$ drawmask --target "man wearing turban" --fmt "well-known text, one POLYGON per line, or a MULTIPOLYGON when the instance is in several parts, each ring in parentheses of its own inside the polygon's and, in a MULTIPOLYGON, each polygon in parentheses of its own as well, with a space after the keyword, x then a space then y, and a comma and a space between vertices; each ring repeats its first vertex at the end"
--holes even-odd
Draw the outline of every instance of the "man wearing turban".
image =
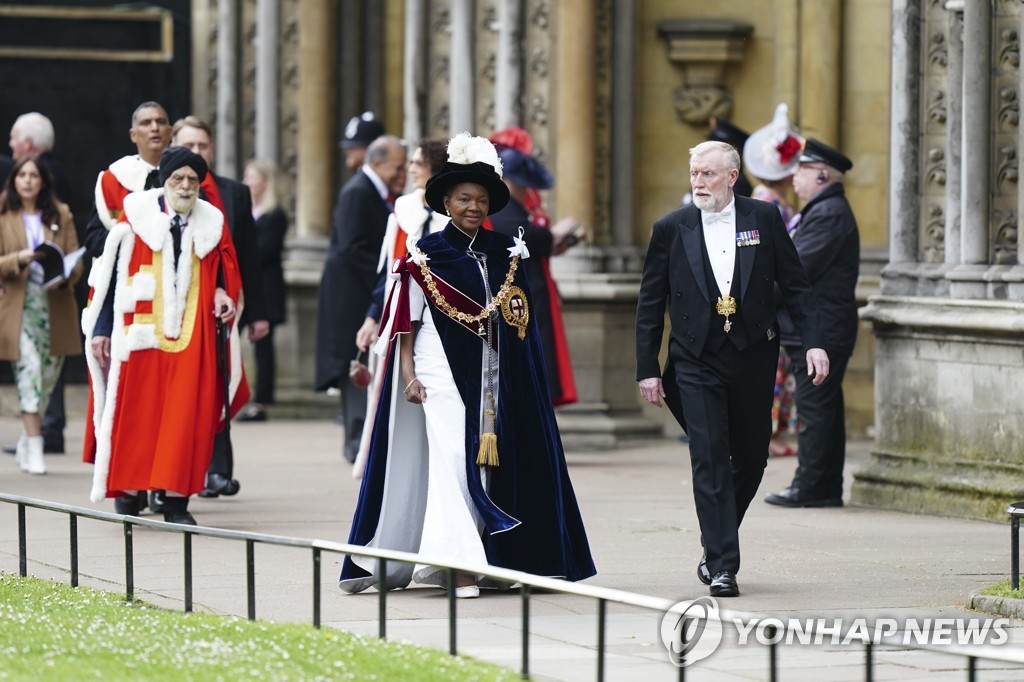
MULTIPOLYGON (((97 502, 108 497, 116 498, 118 513, 138 514, 138 491, 159 489, 168 491, 163 515, 168 522, 196 524, 187 510, 188 497, 203 489, 215 432, 222 421, 224 388, 217 367, 217 320, 230 324, 241 287, 237 259, 222 213, 198 196, 199 186, 209 169, 202 157, 181 146, 164 150, 159 159, 159 187, 125 196, 123 218, 109 229, 101 258, 95 262, 89 281, 95 291, 81 321, 91 353, 87 352, 91 383, 84 459, 95 464, 91 499, 97 502)), ((236 353, 231 353, 230 387, 246 391, 236 353)))

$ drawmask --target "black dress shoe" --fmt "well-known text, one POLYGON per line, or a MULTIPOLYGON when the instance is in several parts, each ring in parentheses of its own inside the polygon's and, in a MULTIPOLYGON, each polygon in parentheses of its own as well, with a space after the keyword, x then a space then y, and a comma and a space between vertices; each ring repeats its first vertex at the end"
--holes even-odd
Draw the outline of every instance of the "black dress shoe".
POLYGON ((206 479, 206 487, 198 495, 204 498, 215 498, 221 495, 228 496, 236 495, 240 489, 240 485, 238 481, 234 479, 230 479, 223 475, 218 473, 208 473, 206 479))
POLYGON ((188 511, 180 512, 170 512, 164 511, 164 518, 165 522, 186 525, 190 525, 194 526, 198 525, 195 519, 188 511))
POLYGON ((710 595, 714 597, 735 597, 739 595, 738 585, 734 574, 729 571, 721 571, 714 576, 710 586, 710 595))
POLYGON ((149 507, 154 514, 158 514, 164 511, 165 508, 166 492, 162 490, 153 490, 149 495, 149 507))
POLYGON ((707 567, 707 555, 705 547, 705 543, 702 533, 700 539, 702 550, 702 557, 698 565, 697 574, 700 581, 706 585, 710 585, 712 578, 708 568, 707 567))
POLYGON ((114 500, 116 513, 131 516, 138 516, 142 510, 146 507, 146 491, 141 491, 135 494, 119 497, 114 500))
POLYGON ((765 502, 773 505, 794 508, 819 507, 843 507, 843 502, 841 498, 814 498, 804 495, 796 488, 790 487, 779 493, 770 494, 765 498, 765 502))
POLYGON ((10 445, 8 446, 3 446, 2 450, 5 454, 12 455, 16 455, 16 445, 10 445))

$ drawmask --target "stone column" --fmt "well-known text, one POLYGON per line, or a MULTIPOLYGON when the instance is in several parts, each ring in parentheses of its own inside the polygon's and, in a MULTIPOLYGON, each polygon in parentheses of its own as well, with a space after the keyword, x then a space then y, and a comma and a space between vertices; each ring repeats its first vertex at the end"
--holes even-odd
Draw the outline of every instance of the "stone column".
POLYGON ((324 150, 334 150, 337 143, 335 132, 335 98, 323 96, 325 92, 331 92, 336 80, 336 46, 334 34, 333 0, 299 0, 299 57, 300 72, 298 118, 298 154, 296 230, 298 236, 328 235, 335 188, 333 162, 336 154, 324 150))
MULTIPOLYGON (((557 155, 556 159, 555 216, 574 215, 591 231, 594 224, 594 197, 595 74, 592 64, 595 58, 595 8, 593 0, 564 0, 558 4, 558 36, 556 48, 557 63, 555 141, 557 155)), ((594 244, 603 245, 609 241, 609 235, 591 235, 594 244)))
POLYGON ((495 129, 500 130, 513 125, 521 125, 520 104, 522 61, 522 53, 521 49, 522 33, 520 29, 522 10, 522 0, 500 0, 498 21, 499 33, 496 60, 495 99, 495 129))
POLYGON ((449 123, 451 136, 466 131, 475 133, 473 46, 473 0, 453 0, 451 8, 451 37, 449 103, 449 123))
POLYGON ((950 295, 955 298, 985 298, 987 289, 983 277, 988 268, 989 252, 990 195, 988 188, 990 175, 991 115, 990 87, 991 83, 991 4, 989 0, 964 3, 963 52, 963 79, 962 100, 972 104, 962 109, 962 131, 961 187, 977 187, 979 191, 961 192, 961 264, 947 275, 950 280, 950 295))
POLYGON ((921 0, 893 0, 892 15, 892 39, 889 206, 889 263, 882 271, 881 289, 884 294, 900 295, 913 294, 916 288, 914 265, 918 259, 919 186, 920 124, 920 90, 921 0))
POLYGON ((257 157, 269 159, 277 162, 279 158, 279 77, 279 0, 258 0, 257 5, 256 36, 256 116, 255 153, 257 157))
POLYGON ((403 109, 403 137, 415 146, 423 136, 424 113, 421 106, 425 102, 424 91, 424 81, 426 57, 425 47, 426 5, 425 0, 406 0, 405 5, 404 30, 403 109))
POLYGON ((803 0, 800 15, 800 64, 801 68, 799 113, 802 130, 805 135, 817 138, 830 145, 839 145, 839 119, 840 85, 842 78, 842 65, 841 54, 843 38, 842 25, 842 0, 803 0))
POLYGON ((949 24, 948 44, 947 91, 950 95, 948 100, 946 126, 947 134, 946 157, 946 191, 944 241, 945 249, 945 264, 959 264, 961 256, 961 187, 962 99, 955 94, 962 92, 963 82, 963 18, 964 0, 946 0, 949 24))
POLYGON ((217 63, 216 132, 216 173, 232 179, 237 178, 238 166, 238 156, 239 66, 238 18, 240 14, 239 0, 221 0, 217 5, 217 63))
POLYGON ((634 93, 635 17, 635 0, 621 0, 613 4, 612 67, 613 97, 612 104, 612 152, 611 205, 612 241, 617 247, 633 247, 634 171, 634 156, 633 152, 635 131, 634 93))

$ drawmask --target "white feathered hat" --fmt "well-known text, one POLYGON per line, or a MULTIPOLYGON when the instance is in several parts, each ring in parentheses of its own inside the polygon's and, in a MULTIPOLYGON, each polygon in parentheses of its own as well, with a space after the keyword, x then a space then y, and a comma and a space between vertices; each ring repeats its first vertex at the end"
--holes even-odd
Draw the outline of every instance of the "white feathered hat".
POLYGON ((788 107, 784 102, 777 106, 772 122, 755 131, 750 135, 743 148, 743 163, 751 175, 763 180, 774 181, 781 180, 793 174, 799 162, 799 155, 803 145, 803 138, 799 136, 791 126, 788 117, 788 107))
POLYGON ((425 194, 428 205, 436 211, 443 213, 445 209, 443 199, 448 190, 455 185, 468 182, 480 185, 487 189, 490 201, 488 213, 493 214, 506 206, 510 197, 509 191, 502 179, 502 165, 494 145, 487 138, 471 136, 467 131, 455 136, 448 144, 448 159, 440 170, 427 181, 425 194))

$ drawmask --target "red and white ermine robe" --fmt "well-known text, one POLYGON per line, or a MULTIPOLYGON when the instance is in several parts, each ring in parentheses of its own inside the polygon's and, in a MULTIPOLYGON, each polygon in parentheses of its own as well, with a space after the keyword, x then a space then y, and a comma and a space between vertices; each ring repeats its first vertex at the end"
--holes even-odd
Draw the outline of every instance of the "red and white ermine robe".
POLYGON ((136 154, 125 156, 112 163, 106 170, 100 172, 95 187, 95 205, 99 219, 108 230, 123 219, 125 197, 130 193, 143 191, 148 174, 154 169, 136 154))
MULTIPOLYGON (((120 496, 124 491, 160 489, 192 496, 203 489, 215 432, 223 420, 223 386, 218 368, 214 294, 219 282, 233 301, 239 299, 241 284, 236 254, 222 213, 204 200, 197 200, 181 238, 181 254, 175 271, 169 215, 160 206, 163 188, 129 194, 124 199, 124 220, 111 227, 102 257, 95 262, 89 281, 95 292, 81 319, 88 346, 109 287, 114 286, 114 319, 109 370, 105 373, 91 353, 86 353, 91 386, 83 460, 95 463, 91 500, 120 496)), ((247 401, 249 390, 242 376, 237 343, 230 348, 232 403, 240 405, 247 401)))

